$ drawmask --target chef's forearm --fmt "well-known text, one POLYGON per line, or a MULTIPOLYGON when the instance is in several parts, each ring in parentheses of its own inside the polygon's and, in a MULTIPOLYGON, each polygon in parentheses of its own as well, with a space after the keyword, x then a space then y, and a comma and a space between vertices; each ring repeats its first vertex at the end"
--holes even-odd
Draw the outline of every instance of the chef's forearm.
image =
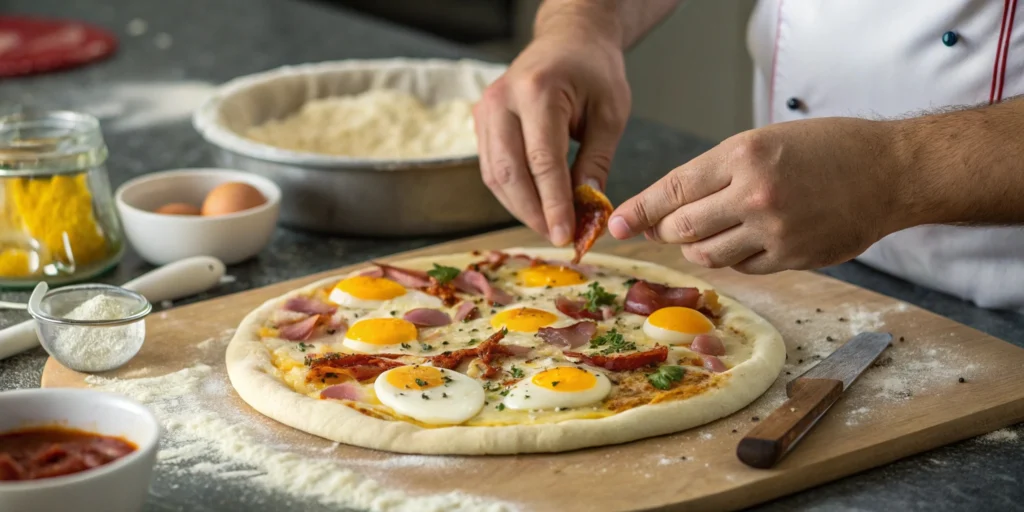
POLYGON ((575 29, 597 32, 614 40, 625 50, 640 40, 672 12, 682 0, 544 0, 538 12, 534 26, 535 36, 575 29))
POLYGON ((911 225, 930 224, 1024 224, 1024 98, 1018 98, 995 105, 920 117, 896 122, 895 148, 899 163, 893 177, 895 186, 900 187, 902 200, 906 201, 907 220, 911 225))

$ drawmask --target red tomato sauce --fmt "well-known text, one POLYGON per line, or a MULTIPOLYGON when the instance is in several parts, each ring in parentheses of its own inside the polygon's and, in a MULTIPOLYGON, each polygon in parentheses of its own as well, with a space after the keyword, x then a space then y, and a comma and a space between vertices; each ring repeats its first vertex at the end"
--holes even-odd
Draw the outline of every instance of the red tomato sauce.
POLYGON ((137 450, 137 446, 125 439, 101 435, 79 430, 57 427, 39 427, 4 433, 0 433, 0 481, 12 481, 40 479, 67 475, 84 471, 110 463, 137 450))

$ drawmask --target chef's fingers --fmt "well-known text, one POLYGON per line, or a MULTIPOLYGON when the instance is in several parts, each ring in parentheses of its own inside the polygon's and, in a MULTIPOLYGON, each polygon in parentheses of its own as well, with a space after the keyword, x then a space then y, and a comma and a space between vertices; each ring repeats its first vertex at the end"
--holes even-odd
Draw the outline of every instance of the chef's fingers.
POLYGON ((567 157, 569 145, 569 127, 572 107, 567 97, 554 90, 545 89, 537 91, 524 92, 517 100, 519 116, 522 121, 527 163, 539 194, 551 241, 555 246, 562 246, 571 242, 574 230, 574 211, 571 179, 568 168, 567 157))
POLYGON ((733 269, 745 274, 751 274, 760 275, 772 273, 785 270, 771 253, 764 250, 749 257, 738 263, 731 265, 733 269))
POLYGON ((739 264, 754 255, 763 252, 764 248, 750 228, 739 225, 705 239, 692 243, 682 244, 681 250, 685 258, 691 262, 709 268, 721 268, 739 264))
POLYGON ((741 224, 742 219, 736 207, 739 202, 727 192, 733 188, 726 189, 683 206, 665 216, 656 224, 645 231, 647 238, 653 241, 672 244, 691 243, 711 237, 741 224))
POLYGON ((721 158, 716 152, 710 151, 675 169, 644 191, 623 203, 613 212, 609 222, 609 231, 615 238, 624 239, 637 235, 654 226, 670 213, 687 204, 691 203, 722 190, 731 183, 731 175, 722 169, 721 158))
POLYGON ((587 109, 584 131, 580 137, 580 147, 571 170, 574 185, 587 184, 599 190, 605 189, 615 151, 624 130, 628 111, 622 112, 614 105, 608 102, 602 102, 587 109))
POLYGON ((485 183, 510 213, 539 234, 548 237, 548 230, 541 204, 525 161, 525 152, 520 121, 512 112, 503 109, 493 112, 485 118, 487 143, 486 169, 482 171, 485 183))

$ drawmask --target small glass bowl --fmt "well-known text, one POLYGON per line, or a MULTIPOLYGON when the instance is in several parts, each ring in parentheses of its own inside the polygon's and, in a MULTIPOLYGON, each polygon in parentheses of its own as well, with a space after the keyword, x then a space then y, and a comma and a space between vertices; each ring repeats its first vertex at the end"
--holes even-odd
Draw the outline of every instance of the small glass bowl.
POLYGON ((140 294, 117 286, 102 284, 85 284, 63 287, 49 291, 46 282, 40 282, 29 299, 28 311, 36 321, 38 337, 45 350, 66 368, 81 372, 102 372, 116 369, 131 360, 140 350, 145 338, 145 317, 152 311, 152 306, 146 298, 140 294), (129 313, 126 317, 113 320, 75 320, 65 317, 75 308, 92 298, 102 294, 116 298, 124 303, 129 313))

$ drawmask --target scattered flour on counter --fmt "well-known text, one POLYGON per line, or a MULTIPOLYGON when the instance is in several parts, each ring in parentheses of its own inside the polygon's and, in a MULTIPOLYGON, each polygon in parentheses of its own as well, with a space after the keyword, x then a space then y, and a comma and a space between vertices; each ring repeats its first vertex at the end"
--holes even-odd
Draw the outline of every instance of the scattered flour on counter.
POLYGON ((115 132, 120 132, 187 120, 195 109, 215 91, 216 86, 206 82, 185 80, 170 82, 122 82, 89 89, 76 93, 73 103, 75 109, 95 116, 104 122, 104 127, 115 132))
POLYGON ((980 442, 988 444, 997 444, 1016 443, 1022 438, 1017 432, 1008 428, 994 431, 977 438, 980 442))
POLYGON ((714 435, 710 432, 702 432, 700 435, 700 439, 703 441, 707 441, 713 439, 714 435))
POLYGON ((219 279, 219 283, 222 284, 227 284, 236 282, 237 278, 233 275, 229 275, 225 274, 226 275, 222 275, 219 279))
MULTIPOLYGON (((148 405, 158 417, 166 432, 158 456, 159 463, 175 472, 231 481, 269 491, 285 492, 297 497, 314 498, 324 504, 390 512, 419 511, 473 511, 502 512, 516 510, 515 506, 457 492, 427 496, 412 496, 384 486, 346 466, 371 465, 360 461, 343 465, 334 460, 315 455, 321 450, 308 450, 304 454, 281 446, 281 442, 251 424, 251 414, 224 405, 223 396, 230 393, 230 384, 224 375, 217 375, 209 365, 199 364, 164 376, 126 380, 89 376, 85 381, 98 389, 126 395, 148 405)), ((375 468, 442 467, 458 463, 456 458, 419 456, 399 456, 372 463, 375 468)))

